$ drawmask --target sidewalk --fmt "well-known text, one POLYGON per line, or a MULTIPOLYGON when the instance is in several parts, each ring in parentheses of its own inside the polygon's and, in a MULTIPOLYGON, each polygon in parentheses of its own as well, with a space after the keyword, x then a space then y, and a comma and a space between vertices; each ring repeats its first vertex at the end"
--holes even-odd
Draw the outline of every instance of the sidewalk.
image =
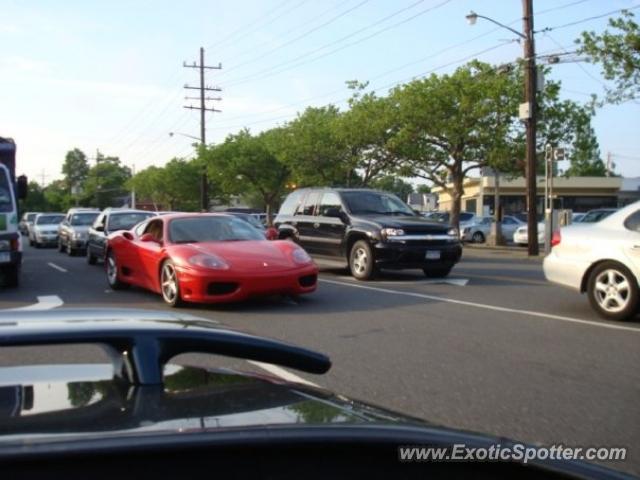
POLYGON ((536 262, 542 262, 544 258, 544 249, 540 248, 540 255, 536 257, 529 257, 528 252, 526 247, 514 246, 489 246, 485 244, 465 243, 463 246, 463 250, 464 254, 471 254, 479 256, 497 256, 521 259, 536 262))

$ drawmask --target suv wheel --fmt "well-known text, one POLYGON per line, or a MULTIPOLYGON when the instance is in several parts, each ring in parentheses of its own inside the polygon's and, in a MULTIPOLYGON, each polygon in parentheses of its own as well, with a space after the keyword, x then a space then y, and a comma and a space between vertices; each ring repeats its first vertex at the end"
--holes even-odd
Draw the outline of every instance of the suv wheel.
POLYGON ((359 280, 369 280, 373 278, 375 274, 375 258, 370 244, 364 240, 359 240, 354 243, 351 249, 349 257, 349 265, 352 276, 359 280))
POLYGON ((68 242, 66 246, 66 253, 70 256, 74 256, 75 252, 75 251, 72 247, 71 242, 68 242))
POLYGON ((59 239, 58 242, 58 251, 60 252, 64 252, 65 248, 63 244, 61 239, 59 239))
POLYGON ((115 255, 113 251, 109 251, 106 257, 105 262, 105 269, 109 286, 114 290, 121 290, 127 288, 129 285, 126 283, 119 280, 117 263, 115 255))
POLYGON ((95 265, 97 260, 96 256, 92 254, 90 248, 87 248, 87 256, 86 254, 87 263, 90 265, 95 265))
POLYGON ((602 263, 594 268, 589 277, 587 291, 590 303, 600 316, 608 320, 628 320, 638 312, 639 293, 636 279, 627 268, 616 262, 608 261, 602 263))
POLYGON ((454 266, 449 266, 447 267, 442 267, 432 268, 426 267, 422 269, 426 277, 431 278, 440 278, 448 276, 454 266))

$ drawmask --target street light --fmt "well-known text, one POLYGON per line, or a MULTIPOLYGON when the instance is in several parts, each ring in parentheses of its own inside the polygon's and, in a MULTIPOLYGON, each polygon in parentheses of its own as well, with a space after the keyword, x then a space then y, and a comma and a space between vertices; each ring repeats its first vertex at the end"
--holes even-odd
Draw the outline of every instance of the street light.
POLYGON ((464 17, 470 25, 475 25, 478 18, 482 18, 508 30, 524 40, 524 58, 526 62, 525 79, 525 102, 520 105, 520 119, 525 122, 526 132, 526 184, 528 239, 528 254, 536 257, 539 253, 537 220, 536 133, 537 112, 536 97, 536 72, 534 38, 533 13, 532 0, 522 0, 523 10, 523 33, 516 30, 495 20, 472 11, 464 17))

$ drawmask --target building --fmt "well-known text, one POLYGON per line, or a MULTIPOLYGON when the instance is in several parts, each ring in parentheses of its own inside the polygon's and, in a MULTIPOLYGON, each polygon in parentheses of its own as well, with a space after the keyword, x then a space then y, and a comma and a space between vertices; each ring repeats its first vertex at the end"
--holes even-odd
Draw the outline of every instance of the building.
POLYGON ((634 202, 640 200, 640 177, 636 177, 632 178, 622 178, 622 184, 620 190, 618 194, 618 206, 622 207, 634 202))
MULTIPOLYGON (((554 208, 567 209, 577 212, 584 212, 594 208, 615 207, 619 206, 619 198, 623 181, 621 177, 554 177, 553 184, 554 208)), ((495 191, 495 176, 484 176, 465 179, 461 207, 462 211, 471 212, 481 215, 493 214, 495 191)), ((526 211, 526 186, 524 177, 517 177, 499 176, 499 189, 500 202, 504 214, 513 214, 526 211)), ((436 187, 432 190, 439 195, 439 210, 451 210, 452 197, 440 187, 436 187)), ((539 176, 537 181, 538 211, 543 212, 545 183, 544 176, 539 176)))
POLYGON ((437 209, 437 195, 432 193, 412 193, 408 195, 407 202, 412 209, 423 212, 429 212, 437 209))

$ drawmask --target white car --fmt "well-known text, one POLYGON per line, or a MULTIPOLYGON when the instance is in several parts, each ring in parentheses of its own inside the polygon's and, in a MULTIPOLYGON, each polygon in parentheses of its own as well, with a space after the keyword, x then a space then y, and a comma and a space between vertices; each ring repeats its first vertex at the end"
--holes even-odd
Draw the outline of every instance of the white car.
MULTIPOLYGON (((525 224, 516 229, 513 235, 513 242, 517 245, 528 245, 528 226, 525 224)), ((538 225, 538 244, 545 244, 545 224, 541 221, 538 225)))
POLYGON ((588 225, 580 224, 563 228, 553 236, 551 253, 545 258, 543 268, 547 280, 587 294, 592 307, 604 318, 612 320, 623 320, 630 319, 638 313, 638 305, 640 274, 640 202, 635 202, 596 223, 588 225))
POLYGON ((33 225, 29 227, 29 244, 38 248, 45 246, 53 246, 58 244, 58 226, 65 219, 65 214, 61 213, 40 213, 35 217, 33 225))
MULTIPOLYGON (((461 223, 461 240, 466 242, 481 243, 485 242, 491 233, 491 225, 496 222, 493 217, 475 217, 474 223, 463 227, 461 223)), ((525 223, 513 216, 504 216, 501 223, 501 233, 504 238, 511 239, 516 229, 525 223)))

